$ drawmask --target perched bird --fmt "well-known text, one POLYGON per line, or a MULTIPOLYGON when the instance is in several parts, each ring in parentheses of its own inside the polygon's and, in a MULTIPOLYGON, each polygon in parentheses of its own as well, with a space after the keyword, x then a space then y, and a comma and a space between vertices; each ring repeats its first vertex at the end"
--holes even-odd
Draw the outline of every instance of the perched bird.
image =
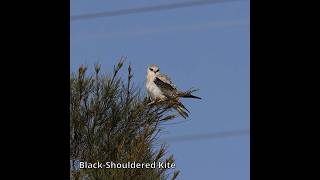
POLYGON ((202 99, 199 97, 195 96, 190 93, 187 93, 177 90, 176 86, 173 84, 169 77, 165 75, 160 73, 160 68, 156 65, 152 65, 148 67, 147 72, 147 77, 146 86, 148 95, 152 101, 162 101, 167 100, 169 99, 173 101, 175 105, 173 106, 181 116, 185 118, 188 117, 188 109, 179 101, 179 97, 202 99))

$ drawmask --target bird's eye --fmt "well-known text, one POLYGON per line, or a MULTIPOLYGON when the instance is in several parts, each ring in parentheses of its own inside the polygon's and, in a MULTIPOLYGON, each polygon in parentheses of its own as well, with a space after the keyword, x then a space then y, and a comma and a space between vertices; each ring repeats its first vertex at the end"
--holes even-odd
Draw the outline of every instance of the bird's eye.
POLYGON ((151 71, 153 71, 153 69, 151 68, 148 69, 151 71))

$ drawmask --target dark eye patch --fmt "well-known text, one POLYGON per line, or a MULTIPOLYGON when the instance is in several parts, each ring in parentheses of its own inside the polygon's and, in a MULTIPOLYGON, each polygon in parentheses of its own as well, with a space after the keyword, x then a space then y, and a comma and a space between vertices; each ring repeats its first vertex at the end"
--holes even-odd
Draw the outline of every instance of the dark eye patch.
POLYGON ((151 69, 150 67, 149 70, 153 71, 152 67, 151 69))
POLYGON ((159 69, 156 71, 154 72, 159 72, 159 69))

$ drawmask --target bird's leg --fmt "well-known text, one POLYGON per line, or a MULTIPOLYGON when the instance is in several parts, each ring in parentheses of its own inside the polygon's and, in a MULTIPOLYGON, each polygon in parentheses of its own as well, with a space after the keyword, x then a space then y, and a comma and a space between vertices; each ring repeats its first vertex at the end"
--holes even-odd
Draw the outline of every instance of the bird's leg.
POLYGON ((154 104, 163 102, 164 100, 159 99, 161 98, 156 98, 156 99, 152 101, 149 103, 147 104, 149 105, 153 105, 154 104))
POLYGON ((152 101, 147 104, 147 105, 151 105, 155 103, 155 101, 152 101))
POLYGON ((148 103, 148 105, 152 105, 156 103, 157 103, 158 99, 157 97, 156 99, 152 100, 152 98, 150 103, 148 103))
POLYGON ((159 99, 161 98, 157 99, 157 103, 160 103, 165 101, 165 99, 159 99))

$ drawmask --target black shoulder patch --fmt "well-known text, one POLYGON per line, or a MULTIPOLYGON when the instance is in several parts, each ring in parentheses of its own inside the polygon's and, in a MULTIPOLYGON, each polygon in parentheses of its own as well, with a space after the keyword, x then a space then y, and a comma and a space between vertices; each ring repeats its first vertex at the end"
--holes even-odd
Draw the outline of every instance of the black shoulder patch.
POLYGON ((174 90, 174 87, 173 87, 169 84, 162 81, 157 77, 156 77, 154 81, 154 82, 159 88, 169 90, 174 90))

